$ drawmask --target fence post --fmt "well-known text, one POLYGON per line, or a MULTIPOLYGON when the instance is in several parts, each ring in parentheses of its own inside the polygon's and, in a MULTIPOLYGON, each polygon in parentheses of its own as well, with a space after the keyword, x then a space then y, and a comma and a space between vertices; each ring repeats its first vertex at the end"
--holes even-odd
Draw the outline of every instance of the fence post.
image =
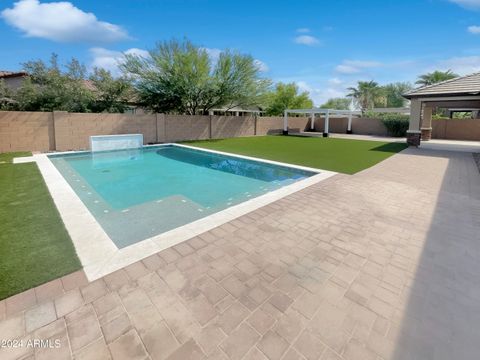
POLYGON ((158 143, 158 113, 155 113, 155 132, 156 130, 155 139, 155 143, 158 143))
POLYGON ((254 117, 254 136, 258 135, 257 134, 257 115, 255 112, 254 117))
POLYGON ((209 139, 212 139, 212 116, 214 115, 209 115, 209 139))
POLYGON ((165 114, 160 113, 156 113, 156 135, 157 143, 162 142, 167 142, 166 127, 166 118, 165 114))
MULTIPOLYGON (((55 150, 66 150, 62 148, 58 149, 57 147, 59 143, 63 143, 61 141, 57 141, 57 136, 72 136, 74 135, 70 133, 71 129, 70 127, 70 123, 67 124, 68 129, 67 133, 64 128, 62 132, 61 130, 61 134, 57 134, 58 128, 57 124, 56 123, 60 118, 66 116, 64 115, 68 115, 68 111, 53 111, 52 114, 52 118, 53 128, 52 126, 53 137, 52 142, 49 144, 54 147, 52 148, 55 150)), ((65 128, 65 123, 64 126, 65 128)))
POLYGON ((51 122, 51 123, 48 129, 49 141, 49 150, 54 151, 56 150, 56 141, 55 122, 55 111, 52 111, 51 122))

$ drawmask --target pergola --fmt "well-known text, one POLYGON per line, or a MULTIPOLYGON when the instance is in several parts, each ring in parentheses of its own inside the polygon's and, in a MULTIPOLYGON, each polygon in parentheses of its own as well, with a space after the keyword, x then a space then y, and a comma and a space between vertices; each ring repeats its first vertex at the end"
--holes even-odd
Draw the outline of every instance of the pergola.
POLYGON ((359 111, 341 110, 327 109, 315 108, 310 109, 288 109, 284 111, 284 123, 283 134, 288 136, 288 114, 303 114, 310 115, 311 119, 310 127, 313 131, 315 127, 315 114, 320 116, 324 115, 325 119, 324 126, 323 137, 329 137, 329 125, 330 115, 337 115, 344 116, 348 117, 347 134, 352 132, 351 128, 353 115, 359 115, 362 113, 359 111))
POLYGON ((438 108, 447 109, 450 114, 459 111, 470 111, 477 116, 480 109, 480 73, 476 73, 469 75, 460 77, 412 90, 403 96, 411 101, 409 128, 407 132, 407 142, 409 145, 418 146, 421 140, 426 141, 431 140, 432 126, 432 115, 433 109, 438 108))

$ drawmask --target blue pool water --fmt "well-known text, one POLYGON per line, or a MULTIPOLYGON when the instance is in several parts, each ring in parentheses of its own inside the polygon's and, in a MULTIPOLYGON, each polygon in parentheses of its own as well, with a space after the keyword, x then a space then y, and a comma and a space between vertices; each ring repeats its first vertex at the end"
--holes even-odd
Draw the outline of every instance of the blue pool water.
POLYGON ((91 153, 87 152, 63 155, 50 155, 50 159, 118 247, 124 247, 188 223, 281 187, 314 175, 315 173, 292 168, 254 161, 171 145, 136 149, 91 153))

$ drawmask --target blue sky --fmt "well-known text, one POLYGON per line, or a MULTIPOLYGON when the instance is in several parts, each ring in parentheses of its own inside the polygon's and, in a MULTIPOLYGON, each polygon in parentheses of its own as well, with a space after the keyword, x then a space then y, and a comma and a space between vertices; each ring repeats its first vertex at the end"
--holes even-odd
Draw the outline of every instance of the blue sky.
POLYGON ((53 51, 64 61, 74 56, 89 66, 102 66, 114 71, 123 51, 143 54, 160 40, 187 37, 195 43, 208 49, 213 57, 220 50, 228 48, 251 55, 258 60, 265 75, 275 81, 295 82, 303 89, 309 91, 317 106, 330 97, 343 96, 347 87, 353 85, 359 80, 374 80, 380 83, 399 81, 414 81, 418 74, 437 69, 450 69, 461 74, 480 71, 480 0, 390 0, 282 1, 156 0, 108 0, 98 1, 74 0, 60 2, 37 0, 0 0, 0 36, 2 40, 0 51, 0 70, 19 70, 21 63, 31 59, 47 59, 53 51))

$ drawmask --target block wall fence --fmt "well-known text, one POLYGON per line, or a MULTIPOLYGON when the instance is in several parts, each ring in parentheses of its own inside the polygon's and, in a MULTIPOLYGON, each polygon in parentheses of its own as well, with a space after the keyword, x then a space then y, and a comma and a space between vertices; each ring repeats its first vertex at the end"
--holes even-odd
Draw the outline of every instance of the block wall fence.
MULTIPOLYGON (((118 114, 102 113, 98 114, 84 113, 71 113, 58 111, 52 112, 18 112, 0 111, 0 152, 27 151, 38 151, 42 152, 53 151, 84 150, 89 149, 89 138, 93 135, 107 135, 139 133, 144 135, 144 144, 171 142, 189 140, 215 139, 235 137, 275 134, 281 134, 283 127, 283 117, 229 116, 216 116, 212 115, 200 116, 157 114, 118 114)), ((304 131, 309 126, 310 120, 306 117, 289 118, 290 128, 292 132, 304 131)))
MULTIPOLYGON (((38 151, 42 152, 53 151, 84 150, 89 149, 89 137, 93 135, 109 135, 138 133, 143 134, 145 144, 191 140, 212 139, 273 134, 281 134, 283 127, 283 117, 241 116, 218 116, 214 115, 200 116, 157 114, 111 114, 71 113, 59 111, 53 112, 20 112, 0 111, 0 152, 25 151, 38 151)), ((433 137, 443 139, 480 140, 480 120, 462 120, 433 120, 433 137)), ((353 117, 352 122, 353 133, 360 134, 387 136, 387 131, 382 122, 376 119, 353 117)), ((310 119, 306 117, 289 117, 289 131, 293 133, 310 129, 310 119)), ((346 133, 348 118, 330 117, 330 133, 346 133)), ((324 118, 315 119, 315 131, 323 132, 324 118)))

